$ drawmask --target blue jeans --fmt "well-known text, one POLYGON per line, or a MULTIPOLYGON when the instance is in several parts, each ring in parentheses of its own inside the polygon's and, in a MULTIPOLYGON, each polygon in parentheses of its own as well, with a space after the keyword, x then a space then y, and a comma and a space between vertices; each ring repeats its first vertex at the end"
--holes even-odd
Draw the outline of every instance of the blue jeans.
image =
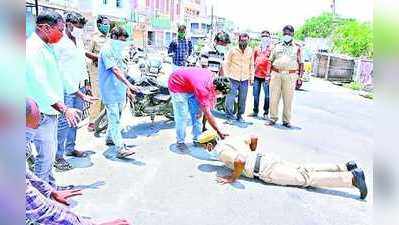
MULTIPOLYGON (((63 158, 64 154, 64 152, 70 153, 75 150, 76 140, 77 127, 69 127, 69 126, 66 120, 65 116, 61 115, 63 116, 59 116, 58 121, 58 127, 57 136, 58 146, 56 154, 56 159, 63 158)), ((70 107, 78 109, 83 110, 83 100, 73 94, 64 94, 64 104, 68 107, 70 107)))
POLYGON ((248 80, 243 81, 239 81, 232 79, 230 79, 231 85, 231 89, 229 93, 226 97, 226 115, 228 119, 234 119, 234 110, 235 100, 238 94, 238 103, 237 118, 241 118, 242 114, 244 114, 245 113, 246 101, 248 89, 248 80))
POLYGON ((37 156, 35 160, 35 170, 34 172, 36 176, 49 183, 50 185, 55 186, 55 180, 52 173, 52 168, 55 154, 57 146, 57 115, 49 115, 41 114, 41 120, 38 128, 32 132, 32 131, 26 131, 27 135, 31 135, 31 139, 35 146, 37 152, 37 156), (32 134, 27 134, 29 132, 32 134))
POLYGON ((124 145, 121 132, 121 118, 123 107, 124 104, 120 103, 113 103, 111 104, 105 104, 106 113, 108 124, 106 135, 106 139, 108 140, 112 140, 115 145, 116 149, 121 149, 124 145))
POLYGON ((253 88, 254 104, 253 112, 257 114, 259 113, 259 103, 260 93, 262 88, 262 84, 263 84, 264 96, 264 105, 263 107, 264 111, 264 115, 268 115, 269 113, 269 81, 261 78, 255 77, 254 82, 253 88))
POLYGON ((186 128, 188 116, 190 114, 192 126, 193 126, 192 131, 193 141, 198 141, 198 137, 200 136, 201 132, 201 117, 202 113, 198 102, 193 93, 171 93, 171 99, 173 107, 174 117, 175 122, 177 139, 177 143, 184 143, 186 134, 186 128))

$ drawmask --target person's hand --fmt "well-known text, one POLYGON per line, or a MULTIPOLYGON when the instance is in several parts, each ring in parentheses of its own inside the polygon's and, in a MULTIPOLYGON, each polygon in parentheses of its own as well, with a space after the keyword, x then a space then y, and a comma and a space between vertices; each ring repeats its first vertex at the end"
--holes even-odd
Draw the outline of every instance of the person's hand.
POLYGON ((249 81, 249 85, 252 86, 254 82, 251 78, 249 81))
POLYGON ((228 134, 219 132, 219 137, 223 140, 228 136, 230 135, 228 134))
POLYGON ((118 219, 113 221, 97 224, 98 225, 130 225, 130 224, 127 220, 123 219, 118 219))
POLYGON ((229 176, 219 177, 217 177, 216 181, 220 184, 227 184, 234 183, 235 181, 235 180, 230 174, 229 176))
POLYGON ((78 115, 82 113, 81 110, 73 108, 68 108, 64 111, 64 115, 67 121, 69 126, 72 127, 76 127, 79 121, 80 121, 80 116, 78 115))
POLYGON ((75 196, 82 195, 82 194, 81 190, 67 190, 63 191, 55 191, 50 194, 51 198, 58 202, 67 206, 69 205, 69 202, 68 204, 67 199, 75 196))
POLYGON ((129 88, 127 91, 127 97, 132 101, 136 100, 135 99, 135 95, 129 88))
POLYGON ((84 95, 82 99, 82 100, 91 104, 95 102, 94 101, 100 100, 99 99, 99 98, 95 96, 85 95, 84 95))
POLYGON ((128 87, 131 91, 135 93, 139 93, 140 92, 140 88, 137 86, 130 84, 128 87))

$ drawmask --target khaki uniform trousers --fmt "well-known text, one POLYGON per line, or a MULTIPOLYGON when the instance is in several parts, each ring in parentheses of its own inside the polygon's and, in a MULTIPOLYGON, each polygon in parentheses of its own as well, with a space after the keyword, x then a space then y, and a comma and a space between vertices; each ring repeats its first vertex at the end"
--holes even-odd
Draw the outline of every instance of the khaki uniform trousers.
POLYGON ((332 188, 337 187, 348 188, 353 187, 352 180, 353 174, 347 170, 346 165, 326 164, 312 164, 302 165, 281 161, 274 161, 274 162, 263 164, 261 162, 261 169, 258 177, 265 182, 280 185, 310 187, 330 187, 332 188))
MULTIPOLYGON (((99 97, 99 87, 98 72, 98 68, 96 64, 95 63, 91 63, 90 68, 90 72, 89 70, 90 75, 91 89, 93 96, 99 97)), ((101 103, 101 101, 93 101, 95 102, 91 104, 89 109, 90 117, 90 123, 93 123, 100 113, 102 108, 101 103)))
POLYGON ((269 107, 270 113, 270 119, 275 122, 278 120, 278 115, 279 103, 282 96, 283 102, 283 122, 290 123, 291 119, 292 105, 293 97, 295 89, 297 78, 298 80, 298 75, 293 73, 289 74, 287 72, 283 73, 278 73, 272 70, 271 77, 269 86, 270 90, 270 103, 269 107))

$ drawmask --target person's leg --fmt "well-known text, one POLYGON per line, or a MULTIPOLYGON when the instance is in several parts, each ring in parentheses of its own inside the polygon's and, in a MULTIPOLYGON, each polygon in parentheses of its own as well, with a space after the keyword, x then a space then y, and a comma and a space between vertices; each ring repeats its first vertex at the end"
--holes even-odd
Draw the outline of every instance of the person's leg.
POLYGON ((348 172, 347 166, 344 164, 305 164, 303 165, 299 165, 299 168, 303 168, 308 171, 317 172, 348 172))
POLYGON ((261 83, 262 83, 260 78, 255 77, 254 79, 253 90, 254 103, 253 108, 253 114, 251 115, 256 116, 258 114, 259 110, 259 100, 261 88, 261 83))
POLYGON ((274 72, 272 72, 271 75, 270 86, 269 84, 270 90, 270 120, 274 122, 276 122, 278 119, 278 113, 279 103, 281 96, 281 74, 274 72))
MULTIPOLYGON (((74 150, 75 152, 76 141, 77 127, 69 127, 66 138, 65 150, 68 155, 68 153, 71 154, 74 150)), ((73 99, 73 107, 80 110, 84 110, 83 109, 84 104, 82 99, 74 95, 70 97, 73 99)))
POLYGON ((265 80, 263 83, 264 95, 264 108, 263 106, 264 112, 264 116, 267 116, 269 113, 269 104, 270 102, 269 91, 270 93, 269 88, 269 80, 265 80))
POLYGON ((198 142, 198 137, 200 136, 201 132, 201 121, 202 111, 201 111, 199 103, 194 95, 193 94, 189 97, 188 101, 188 105, 191 118, 192 128, 193 142, 198 142))
POLYGON ((118 103, 115 103, 111 104, 105 104, 107 116, 108 123, 108 127, 107 131, 108 137, 110 137, 117 149, 119 149, 124 146, 123 145, 122 138, 120 130, 120 112, 119 105, 118 103))
POLYGON ((293 97, 294 95, 296 82, 298 75, 294 74, 284 74, 282 77, 282 88, 283 108, 283 123, 288 123, 288 125, 291 121, 292 105, 293 97))
MULTIPOLYGON (((89 126, 93 126, 88 128, 91 130, 94 130, 94 122, 100 113, 102 109, 101 105, 101 101, 93 101, 95 102, 91 104, 89 110, 89 117, 90 119, 89 126)), ((98 73, 98 68, 92 65, 93 68, 91 69, 90 73, 91 77, 90 82, 91 80, 91 92, 93 96, 99 97, 99 92, 98 73)))
MULTIPOLYGON (((60 115, 58 118, 57 133, 57 146, 56 159, 61 159, 64 157, 66 141, 68 132, 70 128, 68 124, 64 115, 60 115)), ((68 94, 64 94, 64 104, 68 107, 73 107, 74 105, 74 101, 72 96, 68 94)))
POLYGON ((289 185, 287 186, 316 187, 353 187, 352 180, 353 176, 351 172, 314 172, 308 171, 303 168, 298 168, 289 163, 281 162, 272 165, 267 171, 263 171, 260 175, 261 179, 266 182, 284 186, 289 185))
POLYGON ((36 150, 38 154, 36 158, 35 165, 35 173, 38 177, 54 186, 55 184, 54 180, 52 176, 52 168, 54 160, 57 147, 57 118, 58 117, 54 116, 42 115, 42 119, 34 137, 33 142, 35 145, 36 150))
POLYGON ((177 142, 181 144, 185 142, 185 133, 187 120, 188 112, 188 95, 184 93, 171 93, 171 99, 173 107, 174 118, 176 130, 176 134, 177 142))
POLYGON ((231 84, 231 88, 230 91, 226 97, 226 107, 225 105, 226 111, 226 115, 227 119, 234 119, 234 109, 235 101, 237 94, 239 86, 239 81, 233 80, 235 79, 230 79, 231 84))
POLYGON ((246 106, 246 102, 248 90, 248 80, 244 81, 241 81, 240 84, 239 89, 238 106, 237 118, 240 119, 242 119, 242 116, 245 112, 246 106))

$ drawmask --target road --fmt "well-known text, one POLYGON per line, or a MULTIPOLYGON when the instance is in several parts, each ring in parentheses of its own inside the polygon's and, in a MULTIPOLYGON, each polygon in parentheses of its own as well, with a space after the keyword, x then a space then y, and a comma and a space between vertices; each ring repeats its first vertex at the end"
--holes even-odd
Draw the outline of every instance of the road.
MULTIPOLYGON (((288 130, 281 127, 266 127, 263 120, 247 118, 248 124, 239 126, 224 125, 222 119, 217 120, 236 142, 251 134, 260 135, 259 147, 262 151, 276 153, 284 159, 299 163, 312 162, 326 162, 339 163, 354 159, 365 171, 370 193, 366 201, 358 200, 358 189, 306 189, 268 185, 261 182, 243 178, 231 185, 220 185, 214 180, 217 174, 222 175, 229 172, 221 163, 211 160, 207 154, 199 149, 191 148, 191 154, 179 154, 174 148, 175 137, 172 123, 165 122, 161 116, 151 129, 149 118, 133 118, 128 115, 123 119, 124 135, 128 144, 136 146, 137 154, 130 160, 116 160, 111 156, 115 154, 105 146, 103 137, 95 138, 83 128, 78 131, 78 149, 88 150, 94 153, 85 159, 68 158, 77 169, 55 174, 60 185, 73 184, 84 188, 84 195, 74 198, 71 206, 73 211, 97 222, 122 217, 138 225, 217 225, 221 224, 238 225, 328 225, 333 224, 364 225, 371 224, 373 195, 372 139, 373 101, 361 97, 349 90, 318 79, 313 79, 304 85, 305 91, 297 91, 295 95, 293 121, 296 129, 288 130)), ((251 112, 252 97, 249 93, 247 113, 251 112)))

